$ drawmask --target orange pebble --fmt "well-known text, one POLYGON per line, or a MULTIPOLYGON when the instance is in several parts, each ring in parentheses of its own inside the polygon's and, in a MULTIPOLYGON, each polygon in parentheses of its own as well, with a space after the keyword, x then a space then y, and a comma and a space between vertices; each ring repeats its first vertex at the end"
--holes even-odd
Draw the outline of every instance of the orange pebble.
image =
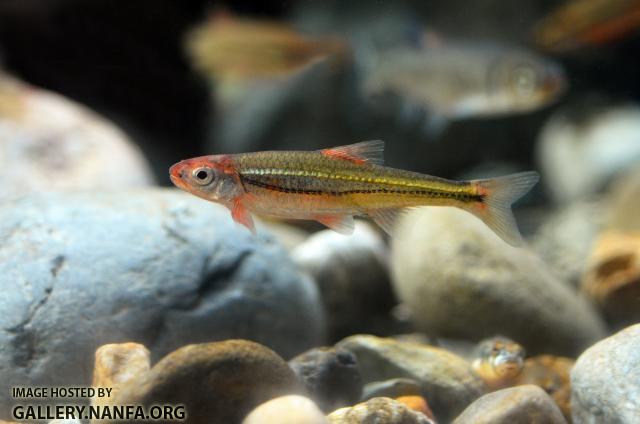
POLYGON ((397 401, 403 404, 411 409, 422 413, 431 419, 435 419, 435 418, 425 398, 421 396, 413 395, 411 396, 401 396, 395 399, 397 401))

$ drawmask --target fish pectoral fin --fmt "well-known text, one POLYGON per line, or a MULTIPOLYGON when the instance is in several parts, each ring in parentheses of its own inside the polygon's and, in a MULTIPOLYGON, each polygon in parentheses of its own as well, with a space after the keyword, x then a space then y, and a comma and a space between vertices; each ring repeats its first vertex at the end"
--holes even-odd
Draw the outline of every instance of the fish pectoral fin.
POLYGON ((231 211, 232 217, 234 221, 243 225, 249 229, 253 234, 256 234, 255 226, 251 215, 247 208, 237 199, 233 204, 231 211))
POLYGON ((373 140, 369 141, 365 141, 353 144, 326 149, 319 151, 324 155, 350 161, 355 163, 366 164, 364 163, 381 165, 384 161, 383 157, 384 147, 384 142, 380 140, 373 140))
POLYGON ((347 235, 351 235, 354 231, 355 225, 354 219, 352 215, 328 215, 326 216, 315 217, 314 219, 329 228, 341 234, 347 235))
POLYGON ((406 208, 389 208, 385 209, 379 209, 369 210, 366 212, 368 216, 390 236, 392 236, 395 229, 397 219, 400 215, 406 211, 406 208))

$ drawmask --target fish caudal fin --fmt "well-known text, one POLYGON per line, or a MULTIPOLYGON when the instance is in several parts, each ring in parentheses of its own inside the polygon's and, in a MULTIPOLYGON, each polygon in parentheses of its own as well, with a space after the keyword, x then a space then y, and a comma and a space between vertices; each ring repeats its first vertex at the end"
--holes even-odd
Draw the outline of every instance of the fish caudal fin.
POLYGON ((479 193, 483 196, 483 200, 475 203, 466 209, 479 218, 501 238, 512 246, 521 246, 523 242, 510 206, 527 193, 539 180, 538 172, 529 171, 491 179, 471 181, 478 185, 479 193))

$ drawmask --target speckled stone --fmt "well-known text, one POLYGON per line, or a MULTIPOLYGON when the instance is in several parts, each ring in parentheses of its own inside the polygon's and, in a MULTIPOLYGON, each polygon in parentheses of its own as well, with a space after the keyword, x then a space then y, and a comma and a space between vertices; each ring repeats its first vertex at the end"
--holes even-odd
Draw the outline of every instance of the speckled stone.
POLYGON ((304 385, 309 393, 311 398, 315 400, 323 411, 329 412, 341 407, 354 404, 359 400, 362 390, 362 381, 359 371, 356 356, 348 350, 331 347, 326 348, 315 348, 295 357, 288 362, 290 366, 304 385))
POLYGON ((485 387, 481 379, 473 372, 469 363, 464 359, 443 349, 430 346, 398 341, 394 339, 363 335, 356 335, 345 339, 335 346, 354 352, 357 357, 361 374, 365 383, 396 378, 408 378, 417 382, 421 389, 421 395, 429 400, 429 404, 438 420, 447 422, 452 419, 470 403, 484 393, 485 387))
POLYGON ((635 324, 597 343, 585 351, 578 359, 571 373, 572 398, 571 398, 573 422, 577 424, 588 423, 636 423, 640 418, 640 324, 635 324))
POLYGON ((505 423, 550 424, 563 424, 567 423, 560 410, 550 397, 540 387, 533 385, 525 385, 516 387, 499 390, 485 395, 474 402, 461 413, 452 423, 457 424, 494 424, 505 423))
POLYGON ((405 405, 390 398, 377 397, 351 407, 339 409, 328 415, 329 422, 332 424, 358 424, 369 423, 392 424, 433 424, 435 423, 423 414, 412 410, 405 405))
POLYGON ((226 341, 185 346, 169 354, 159 362, 141 379, 122 386, 118 394, 113 400, 113 404, 137 404, 148 406, 159 404, 184 405, 188 415, 188 424, 204 423, 237 424, 255 407, 268 400, 289 394, 301 393, 302 389, 292 371, 284 360, 271 350, 259 344, 244 340, 228 340, 226 341))

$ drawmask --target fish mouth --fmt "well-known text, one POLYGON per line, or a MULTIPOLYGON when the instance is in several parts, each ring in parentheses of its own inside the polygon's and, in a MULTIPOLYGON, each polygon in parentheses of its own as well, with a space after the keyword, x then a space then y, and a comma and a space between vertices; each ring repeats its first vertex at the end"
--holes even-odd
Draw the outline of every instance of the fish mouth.
POLYGON ((169 175, 170 179, 174 185, 181 189, 186 190, 186 185, 184 181, 184 175, 185 165, 182 161, 171 166, 169 170, 169 175))

